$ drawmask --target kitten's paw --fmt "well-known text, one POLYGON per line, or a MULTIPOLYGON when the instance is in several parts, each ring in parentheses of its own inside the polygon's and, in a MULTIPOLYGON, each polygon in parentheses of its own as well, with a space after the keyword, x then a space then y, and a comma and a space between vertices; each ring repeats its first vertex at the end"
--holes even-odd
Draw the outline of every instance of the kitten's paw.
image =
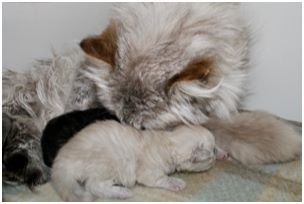
POLYGON ((225 151, 221 149, 217 148, 216 151, 216 159, 219 160, 229 160, 230 157, 228 152, 225 151))
POLYGON ((132 197, 133 195, 132 191, 125 187, 115 186, 111 187, 113 188, 112 191, 112 195, 109 197, 121 199, 126 199, 132 197))
POLYGON ((166 179, 167 184, 165 188, 168 190, 173 191, 179 191, 185 188, 186 187, 186 183, 181 179, 173 177, 169 177, 166 179))
POLYGON ((225 154, 220 154, 216 156, 216 159, 219 160, 229 160, 229 154, 227 153, 225 154))

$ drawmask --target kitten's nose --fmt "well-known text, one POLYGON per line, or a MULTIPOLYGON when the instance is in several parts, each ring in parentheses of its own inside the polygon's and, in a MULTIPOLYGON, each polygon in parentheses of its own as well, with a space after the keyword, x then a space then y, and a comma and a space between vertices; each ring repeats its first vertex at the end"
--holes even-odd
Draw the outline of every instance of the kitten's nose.
POLYGON ((4 161, 6 169, 9 171, 16 171, 24 169, 27 165, 28 164, 28 160, 27 155, 21 152, 14 153, 16 154, 11 155, 4 161))

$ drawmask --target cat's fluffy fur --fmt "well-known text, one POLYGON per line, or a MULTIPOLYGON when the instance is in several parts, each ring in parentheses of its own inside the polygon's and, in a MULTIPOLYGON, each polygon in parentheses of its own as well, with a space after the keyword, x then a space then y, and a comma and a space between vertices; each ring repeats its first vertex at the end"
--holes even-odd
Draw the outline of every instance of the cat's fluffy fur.
POLYGON ((126 198, 132 195, 131 191, 127 188, 134 186, 136 182, 146 186, 163 188, 168 190, 177 191, 185 188, 185 182, 181 179, 168 176, 168 174, 178 171, 205 171, 213 166, 216 158, 214 153, 215 143, 213 135, 206 129, 201 126, 195 126, 191 127, 181 126, 171 131, 153 131, 149 130, 145 131, 138 130, 127 125, 123 125, 115 121, 98 121, 83 129, 72 138, 60 149, 52 167, 51 180, 53 187, 63 200, 68 201, 91 201, 99 197, 126 198))
POLYGON ((63 145, 67 143, 70 138, 71 138, 82 129, 88 125, 98 120, 114 120, 118 121, 117 117, 109 112, 108 110, 102 107, 79 111, 72 111, 54 118, 48 122, 43 132, 41 140, 42 153, 44 162, 47 166, 51 167, 54 160, 59 150, 63 145))
POLYGON ((46 182, 49 178, 48 173, 49 171, 42 158, 40 142, 42 131, 49 120, 56 116, 72 110, 80 110, 100 106, 95 94, 96 90, 92 82, 79 72, 85 66, 85 58, 78 49, 56 55, 51 59, 40 60, 34 63, 33 68, 24 73, 21 73, 10 70, 3 71, 2 80, 2 100, 3 135, 2 152, 3 158, 2 162, 3 166, 15 166, 16 163, 20 164, 17 169, 7 168, 3 168, 3 182, 11 184, 26 184, 30 186, 46 182))
POLYGON ((173 124, 183 123, 188 124, 203 124, 213 132, 223 148, 235 158, 243 163, 248 164, 276 162, 289 160, 301 153, 301 139, 298 134, 285 124, 269 114, 257 112, 247 113, 237 113, 244 91, 246 76, 248 72, 247 61, 249 37, 246 27, 238 11, 238 4, 230 3, 132 3, 116 5, 110 24, 100 35, 88 37, 79 44, 95 66, 87 68, 84 74, 96 83, 98 99, 109 109, 113 111, 123 121, 137 128, 158 129, 165 128, 173 124))
POLYGON ((244 164, 257 164, 282 162, 294 159, 300 156, 302 151, 301 136, 289 125, 284 122, 280 118, 276 118, 272 115, 268 113, 260 111, 250 112, 246 112, 246 111, 235 115, 228 121, 209 120, 205 125, 214 135, 216 140, 216 144, 223 150, 229 153, 231 157, 244 164))
POLYGON ((249 41, 247 29, 240 16, 238 4, 230 3, 131 3, 127 4, 117 4, 114 8, 111 22, 101 35, 86 38, 79 44, 90 57, 100 61, 100 65, 97 69, 91 68, 86 75, 94 81, 98 87, 98 96, 100 101, 109 109, 115 112, 119 119, 137 128, 163 128, 173 123, 200 124, 205 123, 209 117, 215 117, 226 120, 230 118, 230 114, 236 112, 241 98, 244 94, 244 90, 247 73, 247 60, 249 41))
MULTIPOLYGON (((248 34, 239 14, 237 4, 224 3, 131 3, 129 4, 117 4, 111 22, 101 35, 84 39, 80 44, 93 66, 87 66, 84 57, 79 52, 55 56, 53 60, 40 61, 36 66, 37 68, 21 74, 10 71, 3 73, 3 111, 16 118, 24 118, 25 126, 32 126, 27 129, 27 134, 39 139, 45 124, 52 118, 70 110, 91 108, 100 102, 107 108, 111 110, 122 120, 137 128, 160 129, 181 123, 188 124, 205 124, 211 131, 215 132, 215 137, 229 136, 228 144, 232 144, 240 138, 245 141, 244 146, 233 145, 235 152, 242 153, 256 143, 264 154, 259 153, 258 160, 250 160, 266 163, 288 160, 294 157, 294 152, 289 151, 293 149, 298 153, 302 151, 298 147, 301 142, 284 122, 278 122, 275 117, 268 115, 266 120, 264 114, 256 114, 253 121, 251 114, 237 113, 244 91, 245 83, 247 74, 248 34), (290 142, 275 146, 271 145, 284 139, 290 142), (278 146, 283 154, 276 154, 278 146), (211 119, 212 125, 208 123, 211 119)), ((40 147, 27 145, 29 149, 24 154, 31 161, 35 161, 35 165, 42 166, 42 160, 30 159, 40 154, 40 147)), ((23 146, 29 143, 26 138, 14 146, 23 146)), ((22 131, 21 126, 14 126, 15 132, 22 131)), ((13 152, 4 150, 5 155, 13 152)), ((258 152, 252 150, 253 155, 258 152)), ((246 164, 248 159, 243 159, 246 164)))

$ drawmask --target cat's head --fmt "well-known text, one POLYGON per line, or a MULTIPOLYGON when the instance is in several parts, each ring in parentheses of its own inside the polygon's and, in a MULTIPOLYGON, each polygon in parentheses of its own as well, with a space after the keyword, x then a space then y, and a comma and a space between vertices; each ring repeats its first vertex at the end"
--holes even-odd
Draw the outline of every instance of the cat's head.
POLYGON ((182 123, 191 124, 202 124, 211 116, 222 118, 229 118, 230 113, 236 111, 239 100, 242 93, 244 76, 243 71, 238 68, 242 65, 243 56, 234 56, 235 52, 230 54, 231 60, 228 56, 224 56, 230 47, 229 43, 222 53, 216 54, 219 45, 213 45, 208 36, 191 34, 187 35, 177 35, 183 30, 177 30, 170 34, 153 34, 138 33, 134 30, 129 30, 120 22, 113 20, 101 35, 88 37, 79 44, 93 66, 88 66, 84 72, 86 76, 95 82, 100 102, 107 108, 114 112, 123 121, 137 128, 148 129, 154 129, 163 128, 169 125, 182 123), (229 70, 231 64, 236 66, 229 70))

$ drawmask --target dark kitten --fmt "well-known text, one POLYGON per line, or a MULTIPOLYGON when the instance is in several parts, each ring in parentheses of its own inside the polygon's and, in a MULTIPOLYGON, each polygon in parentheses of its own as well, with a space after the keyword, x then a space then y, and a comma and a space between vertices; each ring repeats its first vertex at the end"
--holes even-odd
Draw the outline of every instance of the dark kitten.
POLYGON ((85 127, 90 124, 98 120, 114 120, 119 121, 116 116, 112 114, 105 108, 101 107, 102 108, 97 108, 80 111, 73 111, 57 117, 49 121, 44 130, 41 140, 42 152, 44 161, 47 166, 51 167, 59 149, 71 138, 78 132, 85 127))
POLYGON ((23 117, 21 118, 15 117, 3 112, 2 117, 2 174, 3 184, 13 185, 24 184, 31 188, 36 185, 46 183, 49 177, 49 169, 44 165, 42 161, 41 148, 39 144, 39 140, 40 134, 38 130, 30 118, 23 117))

